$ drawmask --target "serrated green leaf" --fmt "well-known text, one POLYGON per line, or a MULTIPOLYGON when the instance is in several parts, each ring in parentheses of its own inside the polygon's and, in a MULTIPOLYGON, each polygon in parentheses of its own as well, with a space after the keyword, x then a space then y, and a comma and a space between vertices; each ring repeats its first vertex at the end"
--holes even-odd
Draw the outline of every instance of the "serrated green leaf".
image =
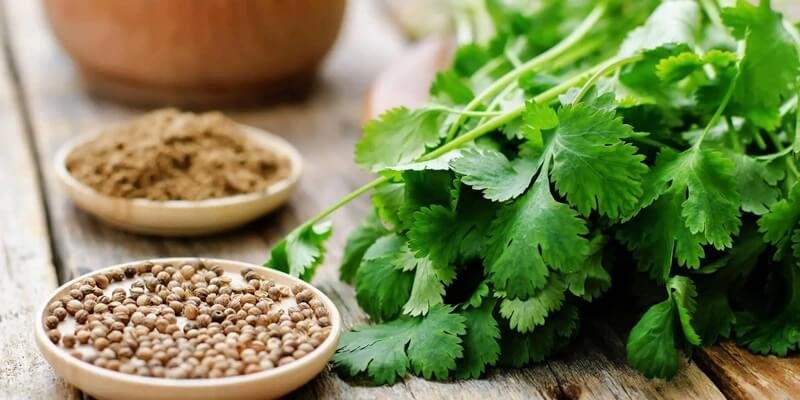
POLYGON ((675 346, 675 328, 676 320, 673 299, 668 299, 651 307, 641 318, 631 331, 628 338, 626 349, 628 362, 645 376, 651 378, 657 377, 662 378, 669 378, 674 376, 678 371, 680 356, 675 346))
POLYGON ((390 234, 379 239, 368 248, 365 254, 356 274, 356 299, 363 310, 376 320, 387 320, 396 317, 400 312, 404 304, 408 301, 414 280, 414 274, 398 267, 398 260, 401 256, 405 245, 404 239, 396 235, 390 234))
POLYGON ((556 187, 582 214, 588 215, 593 209, 613 219, 625 217, 636 211, 639 199, 642 193, 641 180, 648 170, 643 163, 644 156, 636 154, 636 148, 621 141, 634 135, 632 128, 624 124, 614 111, 590 108, 580 104, 562 107, 558 113, 559 125, 545 141, 548 149, 553 158, 552 178, 556 187))
POLYGON ((466 335, 463 336, 463 357, 458 359, 455 376, 460 379, 467 379, 478 378, 483 374, 487 367, 495 365, 500 356, 500 330, 493 314, 495 304, 495 300, 487 300, 479 307, 462 310, 458 313, 463 316, 465 321, 466 335))
POLYGON ((437 73, 431 86, 430 90, 430 94, 432 98, 441 103, 449 105, 457 105, 469 103, 474 97, 474 93, 467 83, 454 71, 443 71, 437 73))
POLYGON ((682 43, 694 46, 701 22, 701 10, 697 2, 692 0, 663 1, 650 16, 644 24, 630 33, 621 46, 619 55, 625 57, 633 55, 642 50, 654 49, 665 45, 682 43))
POLYGON ((553 275, 552 274, 546 285, 535 294, 525 300, 515 299, 504 299, 500 305, 500 315, 509 321, 509 326, 513 329, 522 333, 532 332, 536 327, 544 324, 547 317, 552 312, 560 309, 565 299, 566 285, 560 277, 553 275))
POLYGON ((533 362, 540 362, 568 343, 572 337, 577 334, 579 322, 577 307, 567 304, 560 310, 551 315, 543 326, 538 327, 529 333, 521 333, 514 330, 507 329, 502 332, 501 339, 501 355, 500 364, 517 368, 533 362))
POLYGON ((607 270, 603 267, 603 249, 607 242, 605 237, 598 234, 591 239, 590 244, 589 256, 581 269, 575 272, 565 275, 564 279, 570 292, 574 295, 579 297, 587 301, 591 301, 602 295, 611 285, 611 277, 607 270))
POLYGON ((317 267, 323 263, 325 254, 324 242, 332 235, 332 229, 330 221, 309 226, 303 226, 289 234, 285 239, 274 246, 271 251, 271 258, 265 265, 269 267, 289 274, 309 282, 313 277, 317 267))
POLYGON ((438 304, 442 304, 445 292, 444 283, 444 278, 440 276, 432 261, 427 259, 418 259, 416 265, 413 285, 408 300, 403 306, 403 313, 412 316, 424 315, 429 311, 431 307, 438 304))
POLYGON ((795 184, 789 192, 788 197, 772 205, 768 213, 764 214, 758 221, 759 231, 764 234, 764 239, 777 248, 775 259, 780 259, 786 252, 791 242, 791 237, 800 220, 800 206, 798 206, 800 199, 800 184, 795 184))
POLYGON ((744 55, 741 60, 735 88, 731 104, 732 112, 745 116, 758 126, 768 130, 774 130, 780 123, 780 114, 779 109, 784 100, 796 94, 798 85, 797 79, 800 74, 800 55, 797 45, 789 32, 784 28, 782 15, 770 9, 768 0, 758 6, 752 5, 744 0, 738 0, 736 6, 723 9, 722 16, 724 23, 731 28, 735 37, 744 40, 744 55))
POLYGON ((742 154, 735 154, 731 157, 735 163, 734 175, 737 181, 737 187, 738 191, 741 195, 741 207, 743 211, 752 213, 758 215, 762 215, 768 211, 769 207, 778 201, 781 195, 780 189, 776 186, 785 176, 783 169, 773 166, 766 162, 756 160, 755 158, 742 154))
POLYGON ((527 189, 538 167, 538 160, 522 157, 511 162, 500 152, 487 149, 470 149, 462 152, 462 156, 452 161, 450 165, 455 172, 461 175, 462 182, 477 190, 482 191, 487 199, 494 201, 501 202, 518 197, 527 189))
POLYGON ((694 234, 701 234, 705 241, 720 250, 731 246, 733 235, 738 232, 741 222, 739 216, 740 199, 734 175, 735 165, 729 158, 719 151, 707 149, 693 148, 679 154, 669 150, 663 150, 659 155, 655 165, 645 182, 643 200, 646 205, 663 193, 674 190, 682 196, 686 191, 686 197, 682 205, 681 216, 686 227, 694 234))
POLYGON ((545 285, 549 271, 548 266, 553 269, 568 272, 579 268, 588 253, 588 240, 582 236, 589 232, 584 222, 573 210, 563 203, 558 203, 552 196, 546 179, 541 178, 536 181, 527 193, 511 203, 501 208, 490 228, 485 258, 490 280, 497 289, 507 292, 510 298, 525 298, 534 294, 545 285))
POLYGON ((702 236, 692 233, 685 225, 681 216, 681 206, 684 199, 683 194, 677 191, 672 191, 662 195, 652 204, 643 210, 632 220, 620 226, 616 233, 618 237, 634 254, 639 264, 640 269, 650 271, 650 277, 665 281, 670 274, 673 258, 677 259, 679 265, 695 269, 700 267, 700 261, 705 254, 702 244, 703 240, 702 236))
POLYGON ((400 107, 389 110, 377 118, 368 122, 364 127, 364 135, 356 145, 356 162, 365 169, 376 172, 393 166, 412 162, 424 154, 427 148, 436 145, 440 141, 442 117, 442 111, 428 109, 410 110, 404 107, 400 107))
POLYGON ((452 308, 445 306, 436 306, 424 317, 411 318, 407 317, 380 324, 357 328, 342 335, 333 363, 340 371, 352 377, 365 372, 375 383, 384 384, 393 383, 409 370, 428 379, 432 378, 443 379, 447 377, 449 372, 456 368, 456 360, 463 354, 460 336, 466 333, 463 316, 453 312, 452 308))
POLYGON ((344 252, 340 269, 340 279, 345 282, 352 283, 363 258, 364 254, 373 243, 381 237, 387 235, 388 231, 381 222, 376 211, 373 209, 364 220, 348 237, 344 252))
POLYGON ((693 345, 700 345, 702 341, 692 324, 692 320, 697 308, 696 300, 697 294, 696 288, 691 279, 681 276, 673 276, 668 283, 668 287, 671 293, 671 297, 675 304, 678 315, 684 336, 689 343, 693 345))

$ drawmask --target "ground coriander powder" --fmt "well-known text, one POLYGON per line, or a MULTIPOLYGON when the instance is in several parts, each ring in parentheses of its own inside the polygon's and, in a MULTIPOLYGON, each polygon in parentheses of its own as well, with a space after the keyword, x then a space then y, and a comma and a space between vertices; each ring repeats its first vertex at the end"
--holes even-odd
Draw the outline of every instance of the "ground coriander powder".
POLYGON ((153 200, 203 200, 256 192, 264 190, 273 183, 288 177, 290 165, 286 158, 254 143, 247 138, 236 123, 218 112, 196 114, 169 109, 155 111, 104 132, 97 138, 76 148, 67 159, 67 170, 79 181, 108 196, 126 198, 141 198, 153 200))

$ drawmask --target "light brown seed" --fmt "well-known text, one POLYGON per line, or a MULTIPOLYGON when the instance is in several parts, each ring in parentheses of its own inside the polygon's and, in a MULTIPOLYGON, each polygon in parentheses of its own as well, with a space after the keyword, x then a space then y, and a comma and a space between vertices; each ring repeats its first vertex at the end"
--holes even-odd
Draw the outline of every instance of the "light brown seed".
POLYGON ((67 302, 66 306, 66 310, 70 315, 74 315, 78 310, 83 309, 84 305, 78 300, 74 299, 67 302))
POLYGON ((58 326, 60 321, 57 317, 53 315, 50 315, 45 318, 45 326, 49 329, 54 329, 58 326))
POLYGON ((76 339, 74 335, 70 334, 65 334, 62 339, 62 343, 64 347, 69 349, 74 347, 76 343, 76 339))
POLYGON ((93 338, 93 344, 96 350, 102 350, 104 349, 110 345, 110 342, 107 338, 103 337, 99 337, 97 338, 93 338))
POLYGON ((88 343, 89 339, 91 338, 91 334, 88 330, 84 329, 77 331, 75 336, 79 343, 84 344, 88 343))
POLYGON ((104 289, 108 287, 109 283, 107 276, 103 275, 95 275, 94 279, 96 283, 99 288, 104 289))
POLYGON ((53 343, 58 344, 61 339, 61 334, 59 330, 55 329, 52 329, 47 332, 48 339, 53 343))

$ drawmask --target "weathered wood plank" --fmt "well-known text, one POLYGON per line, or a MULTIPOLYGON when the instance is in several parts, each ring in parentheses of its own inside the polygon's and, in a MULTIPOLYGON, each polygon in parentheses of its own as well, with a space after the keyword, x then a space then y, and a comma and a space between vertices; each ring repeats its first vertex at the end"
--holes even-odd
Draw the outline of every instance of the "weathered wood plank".
MULTIPOLYGON (((269 246, 304 219, 370 178, 352 164, 352 145, 358 135, 361 100, 371 79, 397 56, 403 47, 401 40, 378 14, 370 0, 355 0, 350 3, 345 30, 335 51, 323 70, 317 89, 309 98, 298 103, 281 105, 270 109, 230 112, 237 120, 276 132, 296 144, 308 162, 306 173, 291 203, 275 214, 236 232, 205 238, 186 240, 150 238, 126 234, 105 226, 73 207, 58 186, 52 171, 52 155, 63 142, 92 128, 143 112, 87 95, 78 85, 74 69, 49 36, 37 1, 9 2, 13 49, 18 61, 42 168, 55 241, 56 256, 66 276, 124 261, 161 256, 189 255, 222 257, 254 262, 263 262, 269 246)), ((704 375, 693 370, 687 385, 675 385, 634 379, 635 373, 616 358, 621 354, 584 346, 573 357, 514 371, 496 370, 483 379, 461 382, 434 383, 414 378, 390 387, 368 387, 341 380, 329 371, 295 394, 296 398, 484 398, 491 397, 556 399, 595 396, 599 398, 690 397, 702 391, 694 386, 710 387, 707 398, 721 398, 704 375), (632 391, 633 385, 642 385, 639 391, 632 391)), ((348 327, 366 322, 354 299, 352 289, 338 281, 336 268, 346 233, 365 212, 368 202, 363 199, 333 217, 338 232, 331 240, 331 255, 314 282, 336 302, 348 327)))
MULTIPOLYGON (((50 241, 36 167, 23 121, 24 111, 20 108, 11 71, 6 44, 6 29, 0 29, 0 44, 3 50, 0 54, 0 120, 2 124, 2 145, 0 149, 0 243, 0 361, 0 399, 78 398, 79 393, 57 378, 36 349, 31 335, 36 319, 35 312, 43 298, 57 286, 57 277, 51 260, 50 241)), ((0 24, 2 24, 2 13, 0 9, 0 24)))
POLYGON ((787 358, 780 358, 773 356, 758 356, 743 349, 730 342, 726 342, 718 345, 701 349, 696 353, 695 358, 700 365, 729 399, 795 399, 800 397, 800 356, 794 355, 787 358))

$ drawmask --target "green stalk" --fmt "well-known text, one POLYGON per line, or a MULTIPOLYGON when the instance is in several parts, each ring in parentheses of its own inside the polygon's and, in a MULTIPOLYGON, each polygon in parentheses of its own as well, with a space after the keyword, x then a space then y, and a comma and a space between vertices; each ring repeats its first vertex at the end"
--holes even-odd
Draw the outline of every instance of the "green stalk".
POLYGON ((390 180, 390 178, 384 176, 376 179, 360 187, 342 198, 334 204, 324 210, 300 226, 298 230, 305 228, 303 227, 311 226, 320 222, 329 216, 338 209, 378 186, 390 180))
POLYGON ((720 15, 719 9, 716 0, 699 0, 705 12, 713 24, 717 27, 723 30, 727 29, 724 24, 720 15))
MULTIPOLYGON (((559 58, 548 64, 548 70, 556 70, 565 66, 573 63, 579 59, 597 50, 603 43, 601 40, 593 39, 581 43, 581 44, 572 48, 563 54, 559 58)), ((505 94, 517 86, 512 83, 503 90, 500 94, 493 98, 487 107, 487 111, 493 110, 500 102, 505 94)), ((479 123, 484 123, 486 119, 481 119, 479 123)), ((470 114, 464 114, 468 116, 470 114)))
MULTIPOLYGON (((417 162, 432 160, 448 152, 458 148, 494 130, 519 117, 525 110, 526 106, 522 105, 501 115, 495 117, 452 141, 446 143, 437 149, 420 157, 417 162)), ((300 226, 297 230, 319 223, 343 206, 380 185, 389 181, 390 177, 382 176, 364 185, 347 195, 300 226)), ((539 103, 549 103, 568 90, 582 83, 596 73, 599 68, 595 67, 583 73, 571 78, 555 87, 548 90, 535 97, 534 100, 539 103)))
MULTIPOLYGON (((568 36, 563 40, 551 48, 509 72, 495 82, 465 106, 465 111, 471 111, 502 90, 517 79, 526 72, 536 70, 556 59, 581 41, 588 33, 605 13, 607 8, 607 2, 603 1, 598 4, 594 8, 583 22, 568 36)), ((463 117, 459 117, 449 128, 446 139, 447 143, 452 140, 458 128, 463 121, 463 117)))
POLYGON ((580 91, 573 101, 573 104, 579 102, 588 92, 597 81, 602 77, 613 71, 615 71, 626 65, 641 61, 644 57, 640 54, 638 54, 633 56, 621 59, 612 59, 601 65, 600 69, 584 83, 580 91))
MULTIPOLYGON (((767 135, 779 151, 778 155, 786 149, 783 144, 774 132, 767 131, 767 135)), ((800 176, 800 172, 794 162, 789 158, 785 158, 785 163, 787 167, 792 173, 796 178, 800 176)))

